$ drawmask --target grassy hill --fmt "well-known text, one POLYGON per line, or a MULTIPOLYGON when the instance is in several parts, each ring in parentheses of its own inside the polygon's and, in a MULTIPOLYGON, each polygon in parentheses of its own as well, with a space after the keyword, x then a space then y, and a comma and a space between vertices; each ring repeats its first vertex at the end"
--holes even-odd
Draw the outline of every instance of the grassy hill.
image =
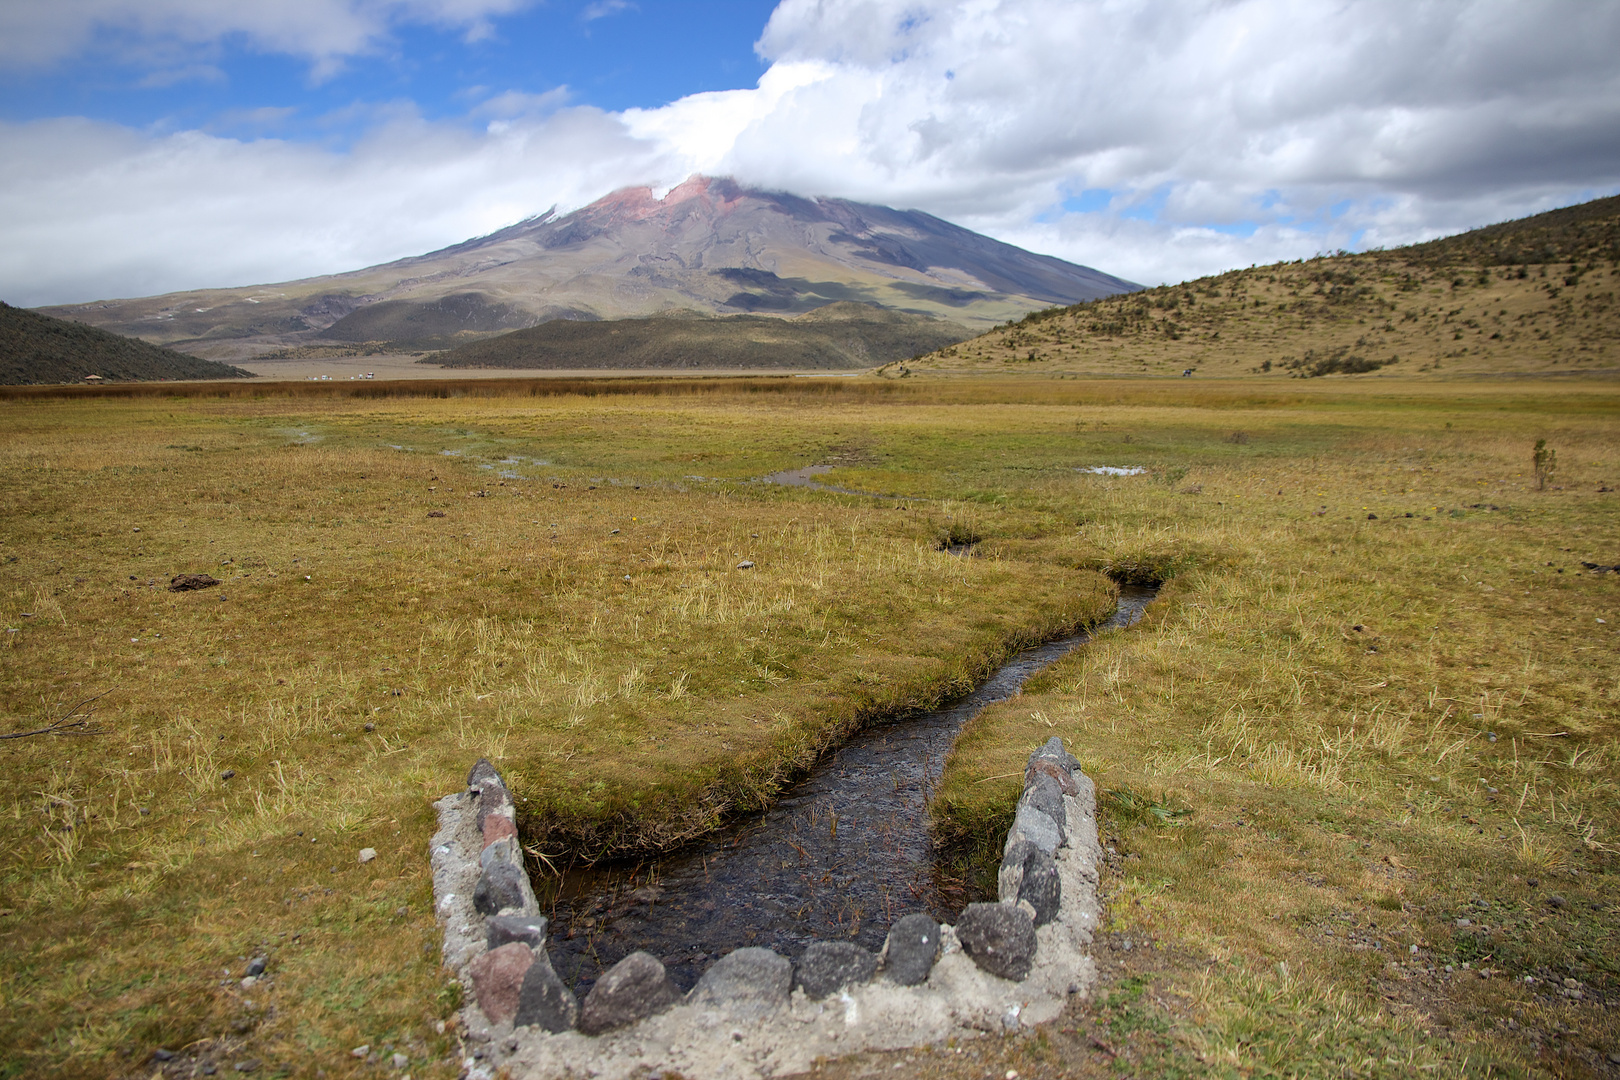
POLYGON ((184 380, 250 377, 251 373, 232 366, 202 359, 100 329, 0 303, 0 385, 32 385, 77 382, 92 374, 110 381, 184 380))
POLYGON ((594 322, 557 320, 437 354, 423 361, 449 367, 587 369, 683 369, 704 368, 859 369, 925 353, 962 341, 971 331, 949 321, 852 302, 830 304, 792 318, 753 316, 706 317, 688 313, 647 318, 594 322))
POLYGON ((1620 318, 1614 301, 1620 265, 1620 197, 1612 197, 1394 250, 1327 256, 1242 270, 1039 312, 920 359, 887 365, 879 374, 894 377, 916 373, 1148 374, 1177 375, 1190 368, 1199 376, 1315 377, 1332 375, 1614 372, 1620 359, 1620 318))

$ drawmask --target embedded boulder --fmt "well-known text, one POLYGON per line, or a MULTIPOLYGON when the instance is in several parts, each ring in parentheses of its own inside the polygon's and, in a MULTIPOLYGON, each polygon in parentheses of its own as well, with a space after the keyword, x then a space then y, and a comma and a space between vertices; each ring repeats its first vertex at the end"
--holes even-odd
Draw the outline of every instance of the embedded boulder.
POLYGON ((637 951, 624 958, 602 975, 582 1003, 579 1021, 580 1030, 593 1035, 624 1026, 668 1009, 680 999, 681 992, 669 979, 662 963, 645 952, 637 951))
POLYGON ((691 998, 694 1003, 722 1007, 735 1016, 746 1019, 761 1019, 787 1004, 793 980, 792 963, 768 948, 744 947, 727 954, 705 972, 692 992, 691 998))
POLYGON ((1036 954, 1037 941, 1033 919, 1022 907, 1001 903, 974 903, 967 905, 954 930, 964 949, 979 968, 993 975, 1020 982, 1029 974, 1036 954))
POLYGON ((514 1027, 536 1026, 553 1033, 572 1029, 579 1020, 580 1010, 577 1000, 556 974, 542 947, 533 949, 534 961, 525 974, 518 997, 514 1020, 514 1027))
POLYGON ((851 942, 835 942, 815 941, 808 946, 794 967, 794 985, 802 989, 807 996, 813 999, 820 999, 845 987, 869 981, 875 976, 878 958, 867 950, 851 942))
POLYGON ((528 946, 518 942, 512 942, 480 955, 466 968, 479 1009, 495 1024, 512 1021, 518 1011, 520 995, 527 973, 535 961, 535 955, 528 946))
POLYGON ((939 954, 941 933, 939 924, 927 914, 915 913, 903 917, 892 926, 886 940, 884 959, 885 974, 892 981, 901 985, 917 985, 927 979, 939 954))

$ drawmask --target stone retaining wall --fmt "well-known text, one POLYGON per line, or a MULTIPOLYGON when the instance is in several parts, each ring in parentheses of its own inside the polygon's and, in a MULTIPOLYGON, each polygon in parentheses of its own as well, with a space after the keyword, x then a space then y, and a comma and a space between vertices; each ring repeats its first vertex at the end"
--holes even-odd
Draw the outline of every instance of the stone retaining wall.
POLYGON ((1056 737, 1032 754, 998 876, 999 902, 970 904, 952 927, 919 912, 897 919, 878 955, 849 942, 815 942, 795 962, 762 948, 740 948, 714 962, 688 995, 671 984, 659 959, 635 952, 604 973, 582 1003, 555 975, 545 949, 546 925, 523 867, 511 796, 495 769, 482 759, 472 769, 465 789, 436 802, 440 826, 431 844, 436 910, 444 929, 444 961, 468 990, 461 1018, 469 1050, 463 1075, 484 1080, 504 1066, 513 1078, 644 1077, 665 1070, 709 1078, 755 1078, 808 1070, 818 1056, 837 1056, 865 1049, 895 1049, 1032 1026, 1057 1017, 1069 995, 1085 993, 1096 976, 1087 952, 1099 915, 1096 890, 1101 855, 1094 818, 1094 787, 1056 737))

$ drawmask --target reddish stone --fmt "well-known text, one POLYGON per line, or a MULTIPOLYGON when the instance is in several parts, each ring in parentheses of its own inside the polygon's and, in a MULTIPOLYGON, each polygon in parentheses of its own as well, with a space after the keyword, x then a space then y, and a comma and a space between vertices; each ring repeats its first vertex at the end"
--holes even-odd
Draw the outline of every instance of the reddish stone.
POLYGON ((512 942, 478 956, 467 968, 475 999, 479 1007, 493 1024, 509 1022, 515 1018, 525 977, 534 960, 534 954, 528 946, 520 942, 512 942))
POLYGON ((1025 778, 1027 786, 1036 774, 1042 774, 1057 780, 1064 795, 1077 796, 1078 790, 1072 775, 1058 760, 1037 757, 1026 769, 1025 778))
POLYGON ((485 848, 502 839, 518 837, 517 831, 512 820, 500 814, 492 814, 484 820, 482 833, 483 837, 482 847, 485 848))

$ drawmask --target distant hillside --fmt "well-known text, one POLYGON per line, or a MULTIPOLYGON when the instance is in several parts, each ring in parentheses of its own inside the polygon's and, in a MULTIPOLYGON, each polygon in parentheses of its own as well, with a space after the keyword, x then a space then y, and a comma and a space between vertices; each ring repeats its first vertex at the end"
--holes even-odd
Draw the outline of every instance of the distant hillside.
POLYGON ((187 380, 250 377, 252 373, 227 365, 202 359, 78 323, 58 319, 0 302, 0 385, 33 385, 77 382, 93 374, 109 381, 187 380))
POLYGON ((892 363, 880 373, 892 377, 915 373, 1150 374, 1175 375, 1192 368, 1198 376, 1318 377, 1335 375, 1613 372, 1620 364, 1620 314, 1615 293, 1620 281, 1620 197, 1610 197, 1429 242, 1383 251, 1329 256, 1234 271, 1177 285, 1044 310, 913 362, 892 363))
POLYGON ((972 332, 952 322, 850 302, 831 304, 789 319, 747 315, 713 317, 686 314, 595 322, 559 320, 466 345, 421 361, 452 367, 583 369, 681 369, 704 368, 859 369, 925 353, 962 340, 972 332))
POLYGON ((982 330, 1036 308, 1129 291, 1139 286, 1097 270, 1015 247, 919 211, 747 188, 729 179, 695 176, 660 197, 647 187, 619 190, 566 215, 545 214, 438 251, 352 272, 247 288, 226 288, 53 307, 47 313, 223 359, 239 360, 270 349, 348 342, 390 341, 400 349, 440 348, 557 319, 647 318, 676 309, 711 314, 797 314, 843 300, 938 317, 982 330))

